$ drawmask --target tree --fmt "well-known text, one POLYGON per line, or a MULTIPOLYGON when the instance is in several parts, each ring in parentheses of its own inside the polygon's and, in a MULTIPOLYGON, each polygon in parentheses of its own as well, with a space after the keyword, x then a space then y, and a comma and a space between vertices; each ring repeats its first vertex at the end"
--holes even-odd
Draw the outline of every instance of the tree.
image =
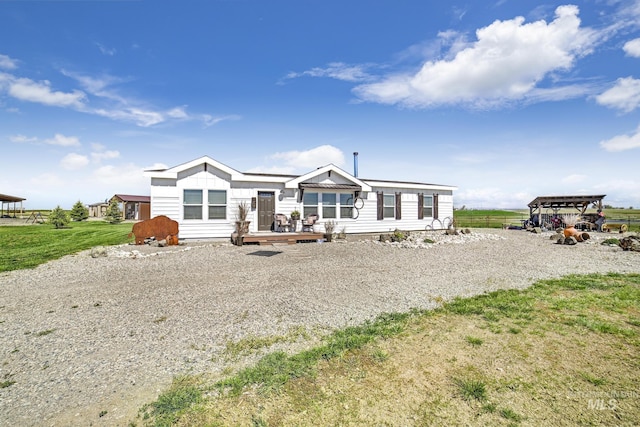
POLYGON ((83 205, 81 201, 77 201, 73 206, 70 214, 71 218, 75 221, 81 221, 86 220, 89 216, 89 210, 83 205))
POLYGON ((69 214, 65 211, 58 205, 57 207, 50 212, 48 219, 49 223, 53 224, 55 227, 57 229, 65 227, 70 221, 69 214))
POLYGON ((105 214, 105 220, 112 224, 118 224, 123 220, 122 216, 122 212, 119 207, 119 205, 116 199, 112 199, 110 202, 105 214))

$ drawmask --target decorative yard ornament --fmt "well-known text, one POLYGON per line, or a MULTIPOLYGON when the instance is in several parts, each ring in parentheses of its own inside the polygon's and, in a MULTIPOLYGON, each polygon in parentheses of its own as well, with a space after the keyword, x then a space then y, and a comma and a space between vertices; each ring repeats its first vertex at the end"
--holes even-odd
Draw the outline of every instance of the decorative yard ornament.
POLYGON ((167 245, 178 245, 178 240, 179 226, 177 221, 172 220, 166 216, 162 215, 153 218, 135 223, 129 236, 135 235, 135 241, 136 245, 140 245, 144 244, 145 239, 154 238, 159 241, 162 240, 166 240, 167 245))

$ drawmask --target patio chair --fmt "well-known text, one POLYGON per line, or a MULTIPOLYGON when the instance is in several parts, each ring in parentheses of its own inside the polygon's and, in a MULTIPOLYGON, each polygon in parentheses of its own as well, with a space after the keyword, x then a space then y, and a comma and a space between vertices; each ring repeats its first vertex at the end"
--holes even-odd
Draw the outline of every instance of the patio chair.
POLYGON ((289 231, 291 227, 291 223, 287 217, 283 214, 275 214, 274 217, 274 229, 276 232, 280 232, 289 231))
POLYGON ((319 217, 317 214, 310 214, 305 217, 302 221, 302 231, 304 232, 306 231, 313 232, 313 227, 314 225, 317 221, 319 217))

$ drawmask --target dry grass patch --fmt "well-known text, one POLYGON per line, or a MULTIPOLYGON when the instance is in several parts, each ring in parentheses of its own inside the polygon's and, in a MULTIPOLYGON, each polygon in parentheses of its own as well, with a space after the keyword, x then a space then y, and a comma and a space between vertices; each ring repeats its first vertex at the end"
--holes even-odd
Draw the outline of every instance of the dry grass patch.
POLYGON ((220 388, 204 381, 197 386, 209 398, 198 399, 172 419, 175 425, 256 426, 376 425, 382 426, 475 425, 511 426, 516 425, 634 425, 640 417, 640 324, 640 275, 610 275, 606 276, 575 276, 539 283, 526 291, 502 291, 469 299, 456 300, 435 311, 387 321, 400 327, 375 339, 302 364, 294 373, 285 361, 299 356, 280 355, 284 371, 278 371, 280 387, 265 387, 265 378, 245 386, 237 393, 218 392, 220 388))

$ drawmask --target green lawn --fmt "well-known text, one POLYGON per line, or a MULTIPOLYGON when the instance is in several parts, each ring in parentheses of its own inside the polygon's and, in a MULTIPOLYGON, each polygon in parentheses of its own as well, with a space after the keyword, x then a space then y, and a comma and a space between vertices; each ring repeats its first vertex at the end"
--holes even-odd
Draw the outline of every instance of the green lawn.
POLYGON ((132 227, 132 223, 124 223, 115 225, 100 221, 90 221, 88 222, 71 222, 67 228, 55 229, 51 224, 41 224, 21 226, 0 226, 0 272, 35 267, 45 262, 100 245, 115 245, 129 242, 133 240, 127 237, 132 227))
POLYGON ((454 219, 457 227, 486 228, 502 228, 503 224, 521 225, 521 220, 525 220, 529 218, 528 211, 488 210, 476 210, 466 209, 464 210, 458 210, 454 211, 454 219))

